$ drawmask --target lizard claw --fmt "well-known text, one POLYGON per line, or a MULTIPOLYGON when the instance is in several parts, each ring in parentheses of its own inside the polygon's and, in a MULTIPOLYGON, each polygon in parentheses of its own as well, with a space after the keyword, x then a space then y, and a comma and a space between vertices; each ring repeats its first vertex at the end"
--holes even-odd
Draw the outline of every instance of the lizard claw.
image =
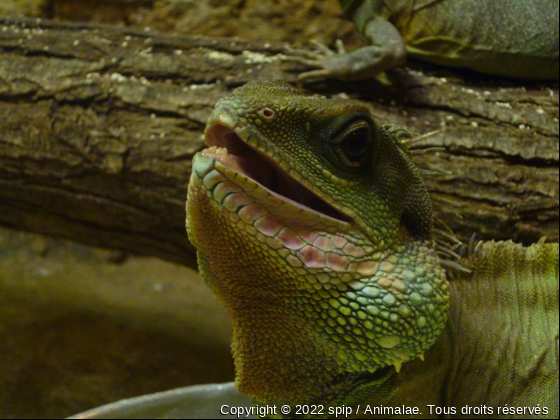
POLYGON ((311 42, 315 48, 315 51, 302 50, 298 49, 292 49, 288 50, 289 55, 283 61, 300 64, 311 69, 298 75, 298 82, 302 83, 311 82, 322 79, 336 77, 338 72, 333 67, 332 63, 336 61, 340 57, 346 54, 344 43, 340 40, 336 40, 335 45, 335 52, 318 41, 312 40, 311 42))
POLYGON ((303 83, 312 82, 323 79, 328 79, 332 74, 331 70, 325 69, 314 70, 305 72, 298 75, 298 83, 303 83))
POLYGON ((343 41, 338 38, 335 42, 335 47, 336 51, 334 51, 322 43, 315 40, 311 40, 311 42, 317 50, 316 55, 317 52, 323 56, 327 56, 340 55, 346 54, 346 50, 343 41))
POLYGON ((331 56, 335 54, 331 49, 322 43, 318 41, 314 40, 311 40, 311 44, 314 46, 317 51, 316 54, 319 56, 331 56))
POLYGON ((335 42, 335 47, 337 50, 337 54, 342 55, 347 53, 344 43, 341 39, 337 39, 335 42))

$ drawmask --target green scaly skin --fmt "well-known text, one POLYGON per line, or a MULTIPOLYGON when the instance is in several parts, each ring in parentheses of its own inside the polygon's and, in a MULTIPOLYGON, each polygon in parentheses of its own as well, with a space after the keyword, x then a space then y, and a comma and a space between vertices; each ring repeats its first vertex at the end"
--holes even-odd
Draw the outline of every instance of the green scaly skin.
POLYGON ((347 15, 354 23, 360 33, 370 45, 347 54, 321 56, 307 63, 318 69, 300 75, 301 81, 310 81, 322 78, 333 78, 348 80, 371 78, 384 71, 404 64, 408 55, 440 65, 468 68, 484 73, 517 78, 559 80, 559 3, 553 0, 512 1, 508 0, 481 1, 477 0, 339 0, 347 15))
POLYGON ((228 153, 244 157, 236 160, 222 149, 208 149, 195 157, 187 204, 187 229, 191 240, 197 248, 200 273, 229 312, 234 328, 233 348, 239 390, 262 403, 329 403, 365 374, 418 357, 433 344, 445 326, 448 303, 448 283, 429 239, 432 226, 431 205, 420 175, 392 134, 395 128, 377 124, 363 105, 350 101, 306 97, 285 83, 275 82, 252 82, 217 103, 206 132, 209 145, 227 146, 228 153), (290 201, 278 194, 290 194, 290 201))
MULTIPOLYGON (((375 122, 363 106, 350 100, 306 97, 283 82, 251 82, 218 103, 205 132, 210 145, 228 147, 207 149, 195 157, 187 202, 187 231, 198 252, 200 273, 229 312, 234 328, 233 350, 239 390, 262 404, 322 404, 324 416, 329 406, 362 407, 354 417, 364 418, 364 405, 391 407, 418 407, 422 418, 461 418, 461 407, 484 407, 488 418, 558 418, 558 276, 558 244, 536 244, 528 248, 510 243, 481 243, 460 263, 472 273, 456 273, 449 284, 431 243, 432 211, 423 183, 398 139, 409 136, 408 132, 375 122), (441 414, 431 411, 429 405, 454 408, 456 413, 441 414), (392 367, 408 360, 399 373, 392 367), (416 357, 425 352, 425 362, 416 357), (503 407, 516 409, 504 414, 503 407)), ((380 418, 403 418, 419 416, 384 413, 380 418)))
POLYGON ((472 273, 455 273, 449 284, 451 297, 448 324, 439 339, 425 354, 425 361, 415 360, 404 364, 399 374, 387 369, 375 379, 363 381, 338 400, 339 405, 354 406, 367 404, 388 407, 418 407, 422 415, 390 415, 370 416, 379 418, 559 418, 559 361, 558 357, 559 317, 558 301, 559 297, 559 244, 538 243, 526 248, 510 242, 488 242, 480 244, 460 263, 472 273), (429 405, 445 408, 443 412, 430 411, 429 405))

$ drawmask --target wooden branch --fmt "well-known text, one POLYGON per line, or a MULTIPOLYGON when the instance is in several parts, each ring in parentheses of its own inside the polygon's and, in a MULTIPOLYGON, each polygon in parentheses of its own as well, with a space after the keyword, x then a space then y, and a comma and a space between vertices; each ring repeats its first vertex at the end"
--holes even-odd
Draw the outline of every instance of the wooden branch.
MULTIPOLYGON (((194 37, 172 37, 108 26, 69 25, 52 22, 0 20, 0 224, 70 238, 86 243, 160 257, 192 266, 194 252, 184 230, 186 189, 193 155, 204 146, 202 131, 215 101, 237 86, 257 78, 276 78, 294 82, 299 68, 281 61, 287 50, 284 44, 255 44, 237 40, 194 37)), ((475 231, 482 238, 512 238, 530 243, 543 235, 558 241, 558 84, 503 85, 504 81, 453 75, 445 79, 405 69, 398 72, 399 80, 392 87, 373 82, 356 84, 324 83, 307 87, 330 95, 342 91, 371 103, 374 114, 418 132, 441 131, 420 141, 423 146, 445 146, 447 150, 418 157, 434 169, 453 172, 429 182, 440 208, 440 217, 465 238, 475 231)))

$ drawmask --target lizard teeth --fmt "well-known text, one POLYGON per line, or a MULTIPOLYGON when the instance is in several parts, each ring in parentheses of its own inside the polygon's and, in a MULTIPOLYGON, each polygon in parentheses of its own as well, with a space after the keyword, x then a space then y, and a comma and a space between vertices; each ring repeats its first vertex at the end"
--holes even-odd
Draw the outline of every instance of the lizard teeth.
POLYGON ((209 153, 220 156, 225 156, 228 154, 227 149, 228 148, 217 146, 212 146, 207 149, 209 153))
POLYGON ((401 372, 400 371, 402 366, 402 362, 398 361, 400 362, 396 362, 393 364, 397 373, 401 372))
POLYGON ((419 357, 421 361, 424 361, 424 354, 421 354, 417 357, 419 357))

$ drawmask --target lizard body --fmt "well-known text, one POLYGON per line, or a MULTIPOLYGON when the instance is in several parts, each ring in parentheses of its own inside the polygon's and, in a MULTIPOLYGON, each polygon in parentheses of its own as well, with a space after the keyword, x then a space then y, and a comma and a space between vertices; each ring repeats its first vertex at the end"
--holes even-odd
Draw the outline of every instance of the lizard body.
MULTIPOLYGON (((283 82, 251 82, 217 103, 205 132, 210 148, 195 156, 187 203, 187 232, 197 249, 200 272, 233 321, 236 380, 239 390, 262 404, 320 404, 327 406, 382 404, 434 405, 489 402, 536 403, 535 394, 551 406, 551 392, 558 389, 558 246, 539 244, 527 251, 510 244, 484 245, 465 264, 474 271, 472 278, 451 283, 453 299, 448 323, 449 287, 444 267, 432 240, 432 212, 429 197, 419 174, 399 141, 411 133, 375 121, 363 105, 349 100, 307 97, 283 82), (486 362, 472 354, 484 349, 492 359, 487 373, 480 371, 486 362), (480 385, 472 377, 473 371, 486 381, 478 394, 470 390, 480 385), (473 301, 479 299, 484 318, 472 313, 473 301), (480 332, 479 323, 491 319, 488 334, 480 332), (527 335, 521 334, 517 323, 531 325, 527 335), (502 287, 511 293, 503 305, 496 305, 503 297, 502 287), (516 354, 497 357, 496 353, 506 348, 516 354), (512 389, 493 394, 504 383, 512 389), (527 299, 515 301, 518 289, 527 299), (427 351, 425 364, 416 358, 427 351), (546 303, 543 312, 533 306, 546 303), (509 336, 502 334, 506 327, 511 329, 509 336), (489 316, 494 306, 496 317, 489 316)), ((557 402, 549 411, 558 413, 557 402)))
MULTIPOLYGON (((350 406, 369 404, 373 406, 398 407, 402 406, 419 407, 423 418, 471 418, 475 417, 490 418, 558 418, 558 346, 559 329, 558 312, 558 244, 537 243, 527 248, 508 242, 486 242, 461 262, 472 273, 455 273, 450 283, 451 302, 447 327, 431 349, 425 353, 425 361, 415 360, 404 364, 400 373, 388 370, 373 381, 365 382, 350 391, 347 398, 340 398, 338 404, 350 406), (444 411, 436 412, 434 407, 441 407, 444 411)), ((409 418, 415 416, 393 416, 397 418, 409 418)))
POLYGON ((300 79, 306 81, 326 77, 349 80, 373 77, 384 71, 403 64, 407 55, 445 66, 469 68, 480 72, 510 77, 534 79, 559 79, 559 3, 552 0, 515 1, 507 0, 476 1, 466 0, 340 0, 346 14, 354 23, 360 33, 371 45, 347 54, 321 56, 305 62, 319 69, 302 74, 300 79))

